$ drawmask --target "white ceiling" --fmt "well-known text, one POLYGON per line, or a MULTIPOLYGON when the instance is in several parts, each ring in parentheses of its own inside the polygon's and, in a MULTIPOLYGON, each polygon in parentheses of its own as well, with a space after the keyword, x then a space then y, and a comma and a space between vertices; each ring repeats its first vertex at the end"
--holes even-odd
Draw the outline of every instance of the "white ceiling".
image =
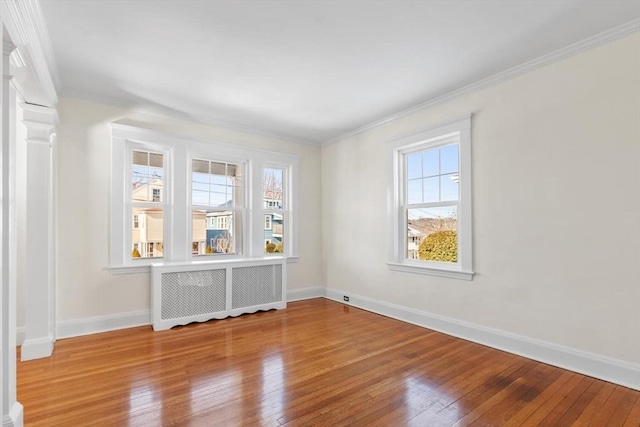
POLYGON ((563 1, 324 1, 84 0, 40 0, 62 82, 60 94, 93 98, 160 111, 177 113, 200 120, 272 132, 311 142, 323 142, 544 55, 639 18, 640 1, 563 1))

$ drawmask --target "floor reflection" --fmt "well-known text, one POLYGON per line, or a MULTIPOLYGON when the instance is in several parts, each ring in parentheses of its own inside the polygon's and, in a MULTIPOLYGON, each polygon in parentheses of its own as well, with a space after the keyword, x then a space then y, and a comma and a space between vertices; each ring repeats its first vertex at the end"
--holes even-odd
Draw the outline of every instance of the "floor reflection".
POLYGON ((285 385, 283 359, 281 353, 267 355, 263 360, 262 367, 262 388, 261 415, 264 420, 283 413, 284 399, 284 387, 285 385))
MULTIPOLYGON (((409 426, 422 427, 426 425, 433 425, 433 423, 425 424, 427 418, 445 410, 450 415, 457 415, 459 411, 459 407, 456 398, 447 393, 442 391, 442 385, 423 377, 411 377, 405 383, 404 405, 405 409, 405 419, 409 426)), ((433 421, 437 419, 436 415, 433 421)))

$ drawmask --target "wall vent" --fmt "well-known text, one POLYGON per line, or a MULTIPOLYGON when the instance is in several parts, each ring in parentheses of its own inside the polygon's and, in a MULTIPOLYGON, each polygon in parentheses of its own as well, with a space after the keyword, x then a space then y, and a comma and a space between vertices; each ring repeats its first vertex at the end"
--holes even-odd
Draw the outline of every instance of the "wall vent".
POLYGON ((224 261, 218 261, 184 264, 152 265, 151 287, 153 330, 165 330, 177 325, 182 325, 192 322, 216 319, 264 310, 286 308, 286 258, 270 258, 268 259, 224 261))

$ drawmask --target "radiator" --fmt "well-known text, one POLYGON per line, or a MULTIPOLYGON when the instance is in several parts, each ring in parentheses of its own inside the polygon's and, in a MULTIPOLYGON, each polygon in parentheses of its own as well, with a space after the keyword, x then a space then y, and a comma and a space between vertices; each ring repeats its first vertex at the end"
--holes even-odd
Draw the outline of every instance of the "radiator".
POLYGON ((184 264, 162 264, 152 265, 151 286, 152 324, 155 331, 168 329, 174 326, 249 313, 253 313, 260 310, 281 309, 286 307, 286 258, 269 258, 253 260, 216 261, 184 264))

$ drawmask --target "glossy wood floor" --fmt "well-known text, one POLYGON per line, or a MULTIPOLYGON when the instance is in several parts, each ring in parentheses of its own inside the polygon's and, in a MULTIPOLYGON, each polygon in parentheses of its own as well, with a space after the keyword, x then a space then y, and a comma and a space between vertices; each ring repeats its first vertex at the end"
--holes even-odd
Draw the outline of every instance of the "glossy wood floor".
POLYGON ((18 399, 24 405, 26 426, 280 426, 401 426, 476 426, 640 426, 640 393, 632 390, 323 299, 290 303, 286 310, 266 312, 154 332, 148 326, 58 341, 52 358, 18 363, 18 399))

